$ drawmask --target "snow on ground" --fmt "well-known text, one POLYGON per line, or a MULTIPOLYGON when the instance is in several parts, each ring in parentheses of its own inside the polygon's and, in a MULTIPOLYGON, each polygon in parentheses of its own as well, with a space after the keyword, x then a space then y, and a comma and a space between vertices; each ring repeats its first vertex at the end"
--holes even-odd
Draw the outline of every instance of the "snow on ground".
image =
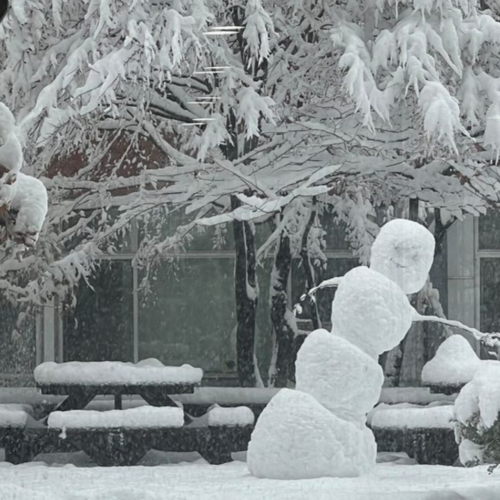
POLYGON ((99 362, 70 362, 64 363, 46 362, 37 366, 34 372, 35 380, 41 384, 84 384, 88 385, 99 384, 145 384, 149 383, 166 384, 195 384, 200 383, 203 376, 203 371, 186 364, 174 367, 170 366, 164 366, 157 360, 144 360, 136 364, 130 363, 105 361, 99 362))
MULTIPOLYGON (((219 466, 208 465, 201 459, 188 463, 171 463, 173 454, 163 454, 153 451, 143 461, 144 466, 116 468, 105 468, 82 466, 36 463, 14 466, 6 463, 0 464, 0 500, 241 500, 386 500, 391 497, 397 500, 498 500, 500 488, 500 470, 488 475, 486 466, 467 469, 455 467, 407 465, 411 460, 396 459, 386 454, 370 474, 356 478, 333 478, 293 481, 259 479, 251 476, 243 462, 235 462, 219 466)), ((75 454, 82 463, 83 454, 75 454)))

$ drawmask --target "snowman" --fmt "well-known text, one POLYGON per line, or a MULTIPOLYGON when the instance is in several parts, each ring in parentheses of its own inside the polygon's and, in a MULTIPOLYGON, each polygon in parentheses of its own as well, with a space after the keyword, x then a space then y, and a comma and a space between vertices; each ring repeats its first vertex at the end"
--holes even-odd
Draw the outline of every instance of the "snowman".
POLYGON ((366 415, 379 400, 384 378, 382 369, 378 363, 379 355, 393 348, 403 340, 413 322, 418 316, 405 295, 417 292, 424 286, 433 261, 435 244, 433 235, 421 225, 411 221, 396 219, 383 226, 371 249, 371 267, 363 266, 353 269, 343 277, 328 281, 338 287, 332 306, 332 331, 317 330, 308 335, 298 354, 296 364, 296 390, 283 389, 273 399, 261 415, 257 423, 248 448, 248 467, 253 476, 277 479, 296 479, 326 477, 353 477, 366 473, 374 466, 376 457, 376 444, 372 433, 366 425, 366 415))

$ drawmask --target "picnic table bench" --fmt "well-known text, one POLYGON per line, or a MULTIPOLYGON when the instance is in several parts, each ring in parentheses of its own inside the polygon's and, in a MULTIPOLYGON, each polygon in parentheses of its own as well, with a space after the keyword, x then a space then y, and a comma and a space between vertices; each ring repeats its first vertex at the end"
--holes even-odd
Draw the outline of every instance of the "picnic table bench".
POLYGON ((223 463, 231 460, 231 452, 246 450, 253 427, 253 413, 247 408, 226 409, 213 408, 205 416, 198 418, 191 417, 172 399, 172 395, 193 393, 196 386, 200 384, 203 374, 202 370, 186 365, 179 367, 166 367, 154 359, 137 364, 113 362, 96 362, 44 363, 35 369, 35 381, 42 394, 68 396, 53 409, 47 410, 40 421, 32 421, 30 425, 6 428, 3 437, 7 460, 13 463, 20 463, 32 460, 38 454, 44 452, 83 450, 100 465, 134 465, 151 449, 166 451, 198 451, 209 463, 223 463), (98 395, 113 395, 115 410, 101 412, 83 409, 98 395), (131 409, 123 409, 122 399, 123 395, 140 395, 147 405, 131 409))

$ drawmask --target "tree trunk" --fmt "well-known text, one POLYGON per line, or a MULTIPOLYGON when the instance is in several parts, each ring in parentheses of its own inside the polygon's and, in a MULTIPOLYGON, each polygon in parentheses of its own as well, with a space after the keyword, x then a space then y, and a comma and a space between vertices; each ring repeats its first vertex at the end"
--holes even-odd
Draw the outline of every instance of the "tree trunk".
MULTIPOLYGON (((237 357, 237 367, 239 383, 241 387, 254 387, 256 382, 254 356, 255 326, 258 296, 257 292, 256 269, 256 257, 253 232, 248 222, 233 220, 233 229, 236 258, 235 265, 235 294, 237 325, 236 341, 237 357)), ((232 195, 231 200, 232 211, 239 206, 239 200, 232 195)))
POLYGON ((286 387, 289 377, 289 369, 292 361, 294 332, 287 318, 287 312, 291 314, 288 307, 287 285, 291 267, 291 259, 290 238, 285 232, 281 232, 278 250, 274 261, 271 279, 272 280, 271 301, 271 319, 273 326, 275 338, 275 369, 271 376, 270 384, 277 387, 286 387))
POLYGON ((309 300, 311 313, 311 318, 314 330, 319 329, 321 325, 317 304, 315 300, 307 294, 312 288, 316 286, 312 265, 309 257, 308 242, 309 233, 314 223, 316 216, 316 211, 315 202, 314 200, 310 216, 302 236, 300 254, 303 268, 306 275, 306 288, 307 286, 306 295, 306 300, 309 300))

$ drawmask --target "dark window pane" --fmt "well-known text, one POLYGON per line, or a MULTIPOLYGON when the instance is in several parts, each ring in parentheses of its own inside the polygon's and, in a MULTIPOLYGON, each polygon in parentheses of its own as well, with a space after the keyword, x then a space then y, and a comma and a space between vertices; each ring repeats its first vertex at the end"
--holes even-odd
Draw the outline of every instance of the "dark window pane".
POLYGON ((500 212, 492 210, 489 210, 487 214, 479 217, 479 249, 489 250, 490 249, 500 249, 500 212))
MULTIPOLYGON (((352 258, 329 258, 326 263, 326 267, 314 266, 314 271, 317 285, 324 280, 345 275, 351 269, 359 265, 359 260, 352 258)), ((324 327, 330 329, 331 306, 333 298, 335 294, 335 288, 326 288, 317 291, 316 296, 316 301, 321 321, 324 327)), ((293 304, 299 303, 301 296, 308 291, 306 285, 306 278, 302 263, 300 259, 294 259, 292 265, 292 294, 293 304)), ((298 319, 311 319, 311 312, 307 300, 301 304, 303 308, 302 314, 298 315, 298 319)))
POLYGON ((500 259, 490 258, 482 258, 480 261, 480 326, 482 331, 489 332, 496 332, 500 331, 500 259))
POLYGON ((114 260, 112 261, 103 261, 90 280, 91 288, 82 281, 76 292, 77 301, 75 309, 65 312, 63 325, 64 337, 64 361, 133 361, 133 286, 132 267, 129 260, 114 260))
POLYGON ((214 372, 233 372, 235 368, 235 329, 236 325, 233 276, 234 272, 234 258, 181 258, 174 263, 164 263, 151 283, 151 291, 141 299, 139 314, 139 355, 141 359, 154 357, 169 365, 178 365, 186 363, 214 372))
MULTIPOLYGON (((236 320, 234 290, 234 258, 208 258, 181 258, 175 263, 164 263, 151 283, 150 293, 142 296, 139 313, 139 359, 154 357, 169 365, 179 365, 186 363, 203 368, 207 372, 220 373, 236 373, 236 320)), ((272 260, 265 260, 257 269, 257 276, 259 284, 259 299, 256 324, 255 341, 257 359, 264 378, 270 362, 272 335, 270 316, 269 290, 272 260)))

